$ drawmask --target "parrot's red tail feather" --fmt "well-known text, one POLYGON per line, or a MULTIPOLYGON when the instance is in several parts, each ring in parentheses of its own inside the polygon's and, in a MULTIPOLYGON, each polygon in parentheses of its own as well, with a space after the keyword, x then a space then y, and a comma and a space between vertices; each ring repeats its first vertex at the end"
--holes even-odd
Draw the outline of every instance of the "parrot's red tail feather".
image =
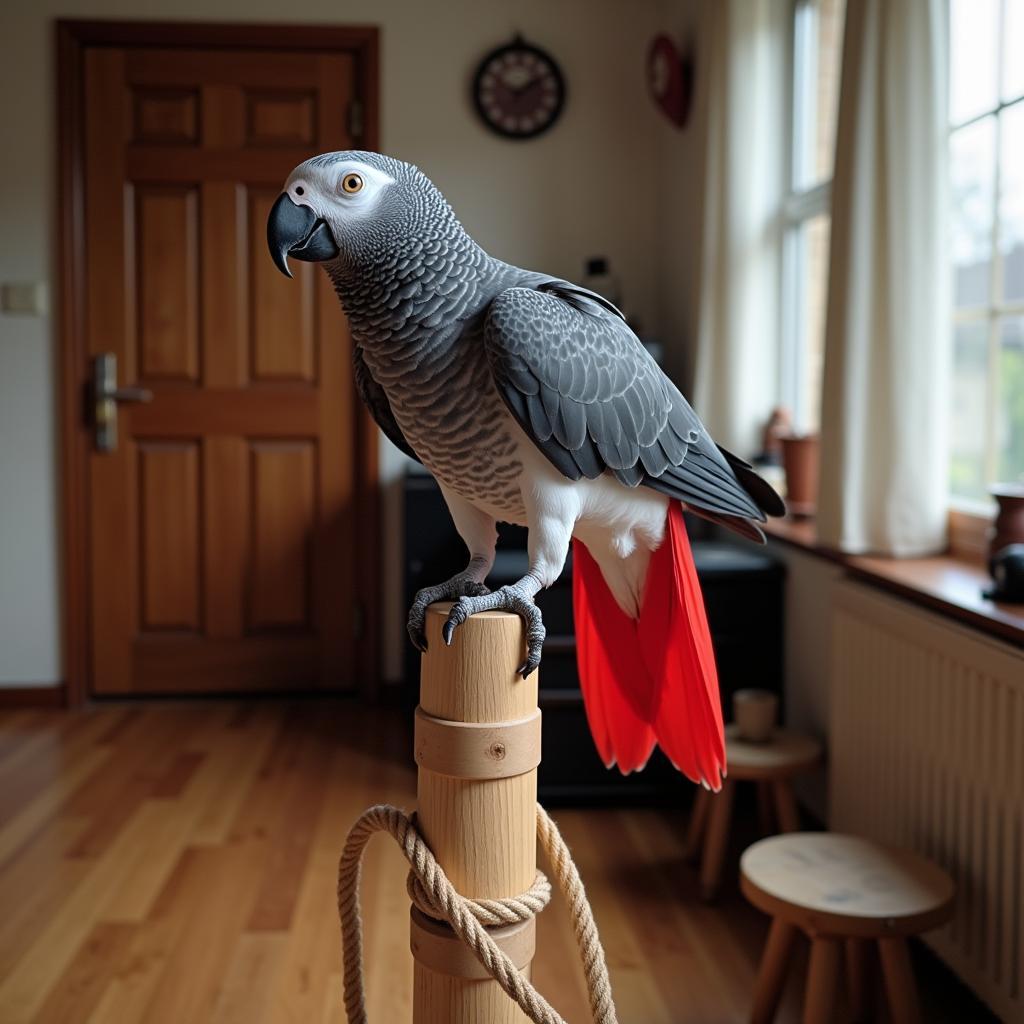
POLYGON ((582 542, 574 541, 573 566, 574 611, 578 667, 589 726, 600 756, 607 767, 617 765, 624 775, 645 766, 655 745, 653 691, 641 657, 637 621, 628 616, 615 601, 596 562, 582 542))
POLYGON ((715 658, 697 576, 679 504, 672 503, 668 512, 665 539, 650 559, 639 620, 632 620, 617 604, 592 556, 581 542, 574 543, 574 594, 579 672, 590 726, 601 757, 608 766, 615 762, 624 773, 644 766, 656 740, 675 767, 694 781, 703 781, 717 791, 725 770, 724 738, 715 658))

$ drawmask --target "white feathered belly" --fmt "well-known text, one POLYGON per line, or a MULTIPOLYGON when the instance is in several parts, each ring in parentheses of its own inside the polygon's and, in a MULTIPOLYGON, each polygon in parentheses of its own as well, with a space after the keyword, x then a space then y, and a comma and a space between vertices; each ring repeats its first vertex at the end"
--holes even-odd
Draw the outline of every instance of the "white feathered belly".
POLYGON ((546 587, 560 575, 571 536, 586 543, 618 603, 629 615, 637 616, 650 555, 664 539, 668 497, 645 487, 629 488, 608 472, 596 479, 572 481, 561 474, 545 457, 507 409, 497 392, 488 388, 475 397, 473 422, 480 427, 472 437, 451 438, 450 443, 441 424, 428 424, 422 418, 398 417, 400 426, 424 464, 441 484, 496 520, 526 526, 530 532, 531 564, 546 587))
POLYGON ((552 465, 502 404, 503 431, 515 438, 517 501, 505 493, 497 495, 463 493, 475 506, 497 519, 529 527, 532 567, 539 570, 544 587, 551 585, 562 571, 565 551, 572 536, 584 542, 597 562, 610 589, 623 610, 634 617, 638 616, 650 555, 664 540, 669 498, 646 487, 627 488, 609 471, 596 479, 570 480, 552 465))

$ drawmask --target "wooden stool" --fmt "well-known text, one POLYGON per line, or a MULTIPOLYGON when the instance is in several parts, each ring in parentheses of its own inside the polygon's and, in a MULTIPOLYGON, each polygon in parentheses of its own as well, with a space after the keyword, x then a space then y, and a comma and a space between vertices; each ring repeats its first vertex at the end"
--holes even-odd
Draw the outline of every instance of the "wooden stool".
POLYGON ((749 901, 773 918, 757 979, 751 1022, 767 1024, 773 1020, 783 987, 796 929, 806 932, 812 943, 803 1016, 804 1024, 828 1024, 832 1022, 841 955, 845 944, 850 1001, 859 1020, 866 1010, 865 971, 870 940, 877 941, 892 1024, 917 1024, 920 1018, 912 970, 905 937, 926 931, 947 921, 953 909, 954 883, 944 870, 915 854, 858 837, 828 833, 796 833, 763 839, 747 849, 741 857, 741 889, 749 901))
POLYGON ((735 724, 725 726, 728 774, 718 795, 703 789, 697 793, 686 841, 686 856, 694 860, 703 848, 700 876, 701 892, 709 901, 717 894, 727 842, 736 781, 756 781, 759 786, 762 826, 766 832, 770 827, 769 800, 773 797, 779 832, 793 832, 800 828, 798 811, 790 780, 813 767, 821 758, 822 746, 816 739, 779 729, 767 742, 755 743, 739 739, 735 724))

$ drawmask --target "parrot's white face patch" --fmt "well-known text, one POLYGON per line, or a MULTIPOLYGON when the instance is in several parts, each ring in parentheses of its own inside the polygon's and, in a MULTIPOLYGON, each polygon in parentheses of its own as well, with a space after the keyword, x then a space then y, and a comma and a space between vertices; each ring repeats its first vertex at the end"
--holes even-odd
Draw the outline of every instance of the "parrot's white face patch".
POLYGON ((296 168, 286 186, 286 192, 297 205, 307 206, 330 223, 343 227, 345 222, 367 216, 373 209, 381 195, 396 180, 386 173, 357 160, 341 160, 328 166, 314 166, 308 163, 296 168))

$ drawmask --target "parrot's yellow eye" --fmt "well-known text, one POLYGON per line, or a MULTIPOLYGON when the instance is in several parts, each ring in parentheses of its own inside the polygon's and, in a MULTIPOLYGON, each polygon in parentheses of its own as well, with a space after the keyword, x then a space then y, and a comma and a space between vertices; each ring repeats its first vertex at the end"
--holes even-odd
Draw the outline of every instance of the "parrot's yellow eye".
POLYGON ((361 176, 355 173, 348 173, 342 178, 341 185, 342 190, 348 194, 354 194, 359 192, 363 187, 363 180, 361 176))

